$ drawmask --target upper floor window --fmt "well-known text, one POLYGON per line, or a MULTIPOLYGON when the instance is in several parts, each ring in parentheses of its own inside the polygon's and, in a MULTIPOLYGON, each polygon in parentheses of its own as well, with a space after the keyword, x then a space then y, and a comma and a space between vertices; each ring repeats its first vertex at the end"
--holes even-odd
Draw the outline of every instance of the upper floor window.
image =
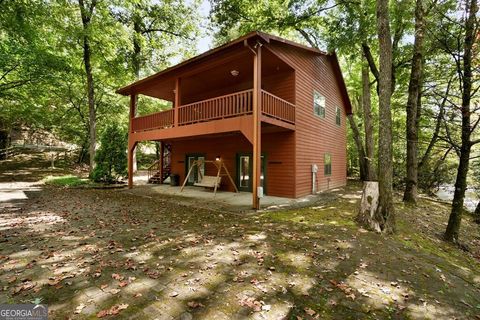
POLYGON ((313 96, 314 108, 314 114, 320 117, 325 118, 325 97, 323 96, 318 92, 314 90, 313 96))
POLYGON ((341 124, 341 110, 337 105, 336 110, 336 123, 339 127, 341 124))
POLYGON ((324 156, 324 175, 326 176, 330 176, 332 172, 332 165, 331 158, 331 154, 327 153, 325 153, 324 156))

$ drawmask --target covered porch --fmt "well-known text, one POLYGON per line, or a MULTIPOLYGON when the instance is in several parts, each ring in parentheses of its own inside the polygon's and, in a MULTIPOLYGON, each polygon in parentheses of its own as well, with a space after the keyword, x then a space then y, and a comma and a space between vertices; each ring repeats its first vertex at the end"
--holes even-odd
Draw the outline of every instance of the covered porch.
MULTIPOLYGON (((222 162, 226 170, 222 169, 220 173, 218 190, 233 192, 237 190, 249 192, 253 192, 253 155, 251 142, 240 132, 227 132, 229 133, 203 135, 180 138, 161 140, 162 149, 167 151, 162 161, 158 161, 158 167, 151 168, 148 172, 148 177, 151 183, 161 184, 163 182, 168 183, 165 172, 178 177, 178 184, 194 185, 201 182, 203 176, 215 177, 219 174, 218 169, 213 162, 217 160, 222 162), (195 161, 207 161, 200 167, 193 167, 192 172, 187 176, 195 161)), ((261 133, 261 139, 262 149, 260 163, 260 184, 264 195, 294 198, 294 159, 290 156, 294 151, 294 132, 267 124, 262 122, 261 133)))

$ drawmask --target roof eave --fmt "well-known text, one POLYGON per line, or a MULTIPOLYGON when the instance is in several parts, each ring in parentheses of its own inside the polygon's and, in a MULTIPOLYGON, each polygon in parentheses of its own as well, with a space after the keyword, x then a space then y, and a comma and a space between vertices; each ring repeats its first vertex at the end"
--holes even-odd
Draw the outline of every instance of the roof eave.
POLYGON ((132 94, 132 90, 135 87, 144 83, 160 77, 177 69, 184 66, 202 59, 207 57, 213 54, 226 49, 237 44, 250 39, 256 36, 260 38, 264 41, 268 43, 270 39, 265 36, 267 35, 257 31, 254 31, 234 40, 223 45, 209 50, 201 54, 186 60, 175 65, 158 72, 152 75, 132 83, 117 90, 115 92, 122 95, 127 96, 132 94))
POLYGON ((340 89, 345 100, 345 102, 347 106, 347 110, 346 114, 349 115, 353 114, 353 110, 350 98, 349 97, 348 92, 344 78, 340 66, 337 55, 335 51, 332 51, 329 55, 333 60, 334 61, 334 65, 337 71, 339 79, 341 83, 341 87, 340 89))

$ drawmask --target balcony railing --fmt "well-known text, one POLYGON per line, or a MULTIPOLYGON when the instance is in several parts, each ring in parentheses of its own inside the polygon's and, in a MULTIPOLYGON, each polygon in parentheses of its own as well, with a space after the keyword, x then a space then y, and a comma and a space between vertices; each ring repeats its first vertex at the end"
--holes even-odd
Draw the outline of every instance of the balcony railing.
POLYGON ((262 90, 262 114, 283 121, 293 124, 295 123, 295 105, 272 94, 266 91, 262 90))
POLYGON ((138 131, 150 130, 157 129, 161 129, 165 128, 172 127, 174 123, 174 109, 170 109, 165 111, 164 111, 143 116, 133 118, 132 120, 131 131, 135 132, 138 131))
MULTIPOLYGON (((183 126, 201 122, 205 122, 251 114, 253 102, 253 90, 250 89, 189 104, 178 107, 178 125, 183 126)), ((261 94, 262 104, 262 114, 268 117, 276 119, 291 124, 295 124, 295 105, 272 94, 266 91, 262 90, 261 94)), ((174 126, 174 116, 175 108, 165 111, 144 116, 138 117, 132 119, 132 132, 166 128, 174 126)))
POLYGON ((181 106, 179 109, 179 125, 186 125, 198 122, 210 121, 230 117, 234 117, 248 114, 252 112, 252 98, 253 90, 246 90, 244 91, 238 92, 201 101, 181 106))

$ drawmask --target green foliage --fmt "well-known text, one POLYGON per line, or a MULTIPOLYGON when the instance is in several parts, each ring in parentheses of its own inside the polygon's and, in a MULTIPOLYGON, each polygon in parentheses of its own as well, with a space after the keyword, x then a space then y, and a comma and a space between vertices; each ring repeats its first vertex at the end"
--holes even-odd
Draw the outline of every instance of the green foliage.
POLYGON ((96 165, 91 177, 94 181, 110 183, 116 182, 121 178, 126 177, 127 173, 127 135, 126 130, 123 129, 116 124, 111 124, 106 127, 101 136, 100 141, 100 147, 97 152, 95 157, 96 165))
MULTIPOLYGON (((100 133, 112 118, 124 123, 128 121, 128 99, 115 93, 116 89, 135 80, 134 61, 134 39, 138 39, 141 46, 138 68, 141 78, 195 54, 195 39, 198 34, 198 1, 170 0, 161 2, 150 0, 129 0, 97 1, 89 29, 83 30, 78 2, 62 0, 50 1, 0 1, 0 128, 10 129, 25 126, 34 130, 43 130, 53 133, 58 139, 77 145, 81 150, 78 161, 85 161, 89 143, 89 119, 85 71, 83 63, 82 37, 85 31, 89 33, 92 55, 91 59, 95 90, 95 105, 97 117, 97 129, 100 133), (138 18, 144 31, 137 34, 133 22, 138 18)), ((144 114, 160 110, 169 104, 142 98, 139 103, 139 113, 144 114)), ((88 5, 91 0, 84 0, 88 5)))
MULTIPOLYGON (((364 133, 361 100, 362 89, 361 70, 363 52, 362 45, 367 44, 378 69, 378 43, 375 20, 376 20, 375 0, 364 0, 355 2, 331 1, 294 1, 213 0, 211 14, 212 22, 217 31, 215 35, 217 43, 222 43, 244 33, 254 30, 263 30, 328 50, 337 52, 354 110, 354 117, 362 136, 364 133)), ((441 119, 442 126, 432 149, 426 157, 424 165, 419 173, 420 188, 428 192, 445 183, 452 183, 456 172, 455 167, 458 162, 457 154, 446 137, 446 126, 453 142, 460 142, 460 114, 458 110, 461 94, 455 69, 455 62, 442 48, 455 48, 454 53, 458 58, 463 55, 462 49, 463 41, 457 36, 461 33, 464 5, 464 1, 447 0, 439 2, 425 1, 426 17, 426 28, 425 50, 423 54, 425 70, 419 124, 418 158, 422 158, 434 134, 440 106, 449 79, 454 77, 454 83, 449 94, 445 119, 441 119)), ((391 100, 393 128, 394 187, 404 188, 406 171, 406 140, 405 136, 406 116, 405 108, 407 101, 414 33, 414 14, 415 2, 411 0, 390 1, 390 12, 393 48, 393 64, 395 83, 395 90, 391 100)), ((348 135, 348 174, 358 174, 358 154, 350 129, 348 135)), ((377 83, 371 73, 372 89, 372 111, 374 119, 378 118, 378 98, 375 91, 377 83)), ((374 138, 378 140, 378 124, 375 119, 374 138)))

